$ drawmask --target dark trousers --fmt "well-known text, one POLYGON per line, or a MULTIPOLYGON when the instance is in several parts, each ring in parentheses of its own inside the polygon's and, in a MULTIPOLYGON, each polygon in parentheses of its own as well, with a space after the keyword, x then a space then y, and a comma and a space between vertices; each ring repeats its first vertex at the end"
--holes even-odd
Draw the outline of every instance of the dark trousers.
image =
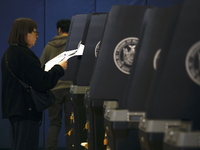
POLYGON ((10 121, 10 128, 11 140, 11 144, 12 150, 38 150, 39 136, 39 131, 40 121, 24 120, 22 121, 16 121, 14 122, 10 121))
MULTIPOLYGON (((69 93, 69 89, 62 89, 53 91, 52 92, 55 96, 56 99, 54 104, 48 108, 48 115, 50 122, 50 124, 47 137, 46 146, 46 150, 57 150, 58 142, 58 138, 59 134, 62 124, 62 110, 64 109, 65 122, 64 124, 66 131, 67 132, 72 128, 69 128, 70 124, 71 105, 70 97, 69 93)), ((66 150, 69 144, 67 136, 66 137, 66 150)), ((63 136, 63 138, 66 133, 61 133, 63 136)))

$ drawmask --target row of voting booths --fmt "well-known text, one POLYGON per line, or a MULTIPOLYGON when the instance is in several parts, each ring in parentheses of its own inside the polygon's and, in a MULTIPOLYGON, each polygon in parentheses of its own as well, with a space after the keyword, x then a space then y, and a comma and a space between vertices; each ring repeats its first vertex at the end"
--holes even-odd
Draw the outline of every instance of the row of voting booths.
POLYGON ((131 5, 114 5, 108 13, 80 14, 72 17, 68 40, 66 47, 66 51, 76 49, 80 43, 85 46, 83 55, 73 57, 68 60, 68 67, 62 80, 73 80, 73 84, 70 89, 71 99, 71 109, 69 130, 66 134, 68 141, 69 149, 80 150, 88 149, 91 150, 200 150, 200 16, 200 0, 185 0, 184 2, 167 7, 162 7, 131 5))

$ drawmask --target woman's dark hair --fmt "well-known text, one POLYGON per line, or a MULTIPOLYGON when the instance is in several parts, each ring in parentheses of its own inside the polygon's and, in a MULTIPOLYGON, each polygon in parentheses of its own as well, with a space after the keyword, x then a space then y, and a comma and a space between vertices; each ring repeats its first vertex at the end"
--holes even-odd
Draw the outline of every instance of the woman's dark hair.
POLYGON ((34 28, 37 29, 37 26, 36 21, 35 23, 32 19, 26 18, 19 18, 17 19, 13 22, 10 34, 8 39, 8 43, 9 45, 18 44, 27 45, 25 38, 26 38, 27 34, 33 32, 34 28))
POLYGON ((60 28, 62 29, 60 30, 64 33, 68 33, 69 31, 71 21, 66 19, 63 19, 59 20, 56 24, 57 29, 60 28))

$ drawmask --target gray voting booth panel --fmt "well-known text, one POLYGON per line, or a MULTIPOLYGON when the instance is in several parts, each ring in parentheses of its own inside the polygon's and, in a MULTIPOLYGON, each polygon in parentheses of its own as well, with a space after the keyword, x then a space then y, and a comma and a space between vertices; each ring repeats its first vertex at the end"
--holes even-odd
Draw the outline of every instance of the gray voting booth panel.
POLYGON ((108 15, 106 26, 102 40, 97 61, 93 75, 90 84, 91 89, 90 90, 90 99, 114 99, 116 100, 122 95, 124 86, 130 73, 130 68, 133 61, 133 57, 135 53, 135 47, 138 41, 139 31, 139 26, 141 25, 143 14, 138 13, 136 18, 133 16, 137 14, 132 13, 136 8, 140 8, 144 10, 147 8, 144 6, 139 6, 134 5, 130 6, 113 6, 111 10, 108 15))
POLYGON ((85 127, 86 121, 86 115, 84 103, 84 96, 87 89, 89 89, 89 82, 93 69, 96 57, 95 56, 95 49, 96 45, 101 39, 106 19, 107 15, 107 14, 104 13, 100 14, 95 13, 97 14, 92 14, 89 25, 87 33, 87 36, 85 40, 85 47, 83 55, 81 58, 81 62, 78 70, 76 80, 77 80, 76 85, 71 86, 70 91, 73 110, 73 117, 74 123, 73 121, 72 137, 74 137, 74 146, 73 148, 77 150, 82 149, 86 149, 80 144, 87 141, 87 131, 85 127))
MULTIPOLYGON (((157 71, 157 68, 159 64, 160 59, 159 58, 160 53, 165 54, 175 27, 175 24, 177 19, 177 15, 180 9, 180 5, 170 7, 166 8, 154 8, 151 13, 151 18, 148 22, 143 32, 144 32, 141 38, 143 40, 139 43, 138 48, 140 48, 140 52, 138 58, 137 65, 132 71, 134 72, 131 83, 130 87, 130 91, 127 95, 127 107, 129 111, 129 115, 127 117, 130 123, 131 122, 138 130, 139 126, 138 125, 141 117, 145 115, 145 108, 148 95, 152 82, 154 76, 157 71)), ((156 141, 153 143, 150 141, 153 139, 152 136, 147 135, 140 140, 142 149, 148 149, 152 144, 161 147, 156 141), (145 138, 145 140, 142 139, 145 138)), ((156 134, 154 139, 163 135, 156 134)))
MULTIPOLYGON (((140 53, 142 53, 140 48, 138 48, 138 46, 140 47, 141 43, 143 40, 143 33, 149 20, 152 20, 152 7, 147 7, 145 6, 146 9, 142 9, 141 11, 140 7, 134 11, 138 12, 133 14, 137 14, 141 13, 143 14, 142 19, 142 21, 138 29, 140 32, 139 37, 139 41, 136 47, 133 63, 131 67, 130 75, 128 79, 128 81, 125 87, 124 86, 124 91, 123 98, 118 100, 118 103, 119 107, 114 109, 109 107, 106 103, 104 117, 104 124, 107 135, 108 141, 108 147, 112 149, 121 150, 121 149, 128 150, 135 149, 140 150, 141 148, 139 141, 138 134, 138 130, 134 128, 136 121, 132 122, 128 121, 128 114, 130 114, 128 111, 127 106, 127 102, 128 94, 133 92, 134 89, 132 89, 131 84, 134 77, 135 70, 139 59, 138 57, 140 53)), ((137 18, 137 15, 132 15, 133 18, 137 18)), ((144 59, 140 60, 141 62, 146 61, 145 57, 144 59)), ((139 107, 140 103, 136 105, 139 107)), ((142 113, 137 113, 137 115, 141 114, 142 113)), ((147 46, 149 51, 150 48, 147 46)), ((147 44, 149 43, 145 43, 143 44, 147 44)), ((138 119, 137 122, 139 122, 138 119)))
MULTIPOLYGON (((156 39, 159 41, 164 43, 158 47, 157 51, 154 56, 151 63, 150 63, 154 69, 154 75, 156 76, 152 76, 153 78, 148 89, 148 90, 150 94, 151 92, 151 91, 155 86, 154 80, 159 78, 158 73, 161 69, 159 69, 159 66, 163 66, 161 64, 165 62, 165 56, 167 55, 170 44, 172 40, 171 40, 174 34, 174 32, 181 7, 181 4, 177 4, 179 5, 174 5, 168 8, 157 8, 156 15, 160 20, 162 22, 155 22, 156 28, 159 30, 155 30, 156 32, 157 38, 161 37, 161 39, 156 39), (159 24, 164 26, 160 27, 159 28, 159 24), (159 32, 162 30, 164 32, 159 32), (160 34, 164 34, 163 36, 160 34)), ((153 134, 148 134, 150 133, 144 134, 144 133, 140 131, 139 133, 140 135, 140 139, 141 145, 143 149, 161 149, 162 147, 162 141, 158 140, 163 138, 163 133, 161 133, 157 132, 153 134)), ((158 129, 166 122, 157 122, 161 125, 158 126, 160 127, 154 127, 158 129)), ((179 122, 169 122, 169 124, 171 123, 175 125, 180 123, 179 122)), ((148 99, 149 93, 147 95, 143 96, 147 101, 148 99)), ((155 45, 155 41, 151 41, 152 46, 155 45)), ((146 110, 143 108, 145 112, 146 115, 146 110)), ((131 104, 135 105, 135 102, 131 104)), ((135 109, 133 105, 132 109, 135 109)), ((150 125, 153 122, 149 122, 150 125)), ((148 104, 146 104, 147 106, 148 108, 148 104)), ((141 117, 140 120, 142 120, 141 117)))
MULTIPOLYGON (((72 19, 70 27, 68 39, 66 45, 66 51, 77 49, 78 46, 81 42, 84 46, 85 44, 85 39, 87 35, 87 32, 91 16, 91 14, 83 14, 79 15, 76 15, 72 17, 72 19)), ((71 104, 71 108, 72 110, 70 115, 69 113, 69 117, 71 114, 72 119, 71 120, 71 124, 69 130, 67 135, 66 133, 67 138, 69 142, 68 144, 70 149, 83 149, 80 145, 80 137, 77 138, 77 134, 75 134, 79 131, 77 130, 74 129, 75 124, 75 117, 77 113, 73 104, 73 100, 71 104)), ((74 77, 77 73, 81 59, 81 57, 75 57, 77 56, 70 58, 68 61, 68 68, 65 73, 65 75, 60 79, 63 80, 69 80, 73 81, 74 84, 76 81, 74 77)), ((85 110, 83 108, 77 112, 85 110)), ((79 103, 76 105, 78 106, 81 104, 79 103)), ((70 98, 73 99, 73 97, 70 98)), ((77 100, 79 98, 78 96, 77 100)))
MULTIPOLYGON (((199 103, 200 93, 196 91, 200 91, 198 74, 199 70, 199 59, 198 54, 199 48, 198 44, 200 38, 199 29, 200 21, 198 16, 200 3, 196 0, 192 1, 186 0, 182 5, 182 6, 172 41, 168 50, 168 51, 164 57, 161 52, 160 58, 159 58, 162 62, 158 68, 148 100, 147 105, 146 113, 146 117, 141 120, 140 125, 140 137, 145 143, 145 136, 148 135, 151 137, 152 142, 159 143, 162 147, 164 133, 167 128, 173 127, 177 127, 177 128, 181 125, 181 121, 192 121, 191 128, 192 131, 199 130, 200 124, 199 116, 200 114, 199 103), (155 134, 160 135, 159 137, 155 134)), ((156 144, 154 145, 148 145, 153 149, 159 149, 156 144)))
POLYGON ((159 54, 164 52, 167 48, 174 30, 176 21, 177 19, 176 15, 180 9, 180 5, 176 5, 176 6, 164 8, 159 8, 155 7, 150 10, 149 11, 148 19, 147 19, 145 27, 141 33, 140 40, 136 49, 139 51, 137 58, 136 63, 134 63, 131 69, 131 74, 129 84, 126 88, 131 89, 126 91, 124 95, 123 101, 127 101, 126 106, 130 112, 145 112, 145 105, 148 95, 152 82, 154 76, 157 70, 159 63, 159 54), (162 48, 165 47, 165 49, 162 48))
MULTIPOLYGON (((76 50, 81 42, 84 46, 85 44, 85 39, 87 35, 87 32, 90 19, 91 15, 92 14, 80 14, 72 17, 71 23, 69 31, 69 35, 67 41, 65 51, 76 50)), ((79 65, 81 60, 81 56, 74 56, 68 60, 68 67, 66 71, 65 70, 65 74, 62 78, 61 76, 61 80, 65 80, 72 81, 76 82, 77 81, 73 78, 76 76, 79 65)))
POLYGON ((90 142, 95 144, 93 149, 98 149, 98 146, 103 144, 104 130, 100 132, 99 128, 103 129, 103 101, 110 100, 118 100, 121 95, 122 94, 129 75, 130 74, 130 70, 135 52, 135 47, 137 43, 141 25, 145 11, 149 7, 145 6, 138 6, 113 6, 110 12, 109 12, 102 40, 99 51, 99 53, 95 68, 90 84, 89 98, 85 100, 87 110, 90 117, 88 117, 90 126, 94 127, 99 126, 96 131, 94 129, 92 134, 90 131, 90 134, 96 137, 92 138, 96 141, 90 142), (98 114, 94 112, 99 108, 98 114))
POLYGON ((90 84, 91 77, 95 66, 95 62, 97 58, 98 54, 98 49, 100 45, 104 29, 105 23, 106 23, 107 13, 95 13, 91 15, 91 20, 90 22, 88 31, 87 36, 85 43, 85 50, 81 59, 81 61, 78 72, 76 80, 77 80, 77 86, 89 86, 90 84))
MULTIPOLYGON (((113 140, 118 147, 120 146, 118 141, 122 141, 122 137, 119 129, 123 130, 127 135, 124 140, 124 143, 120 143, 122 148, 122 145, 128 145, 129 140, 133 137, 133 133, 139 143, 138 132, 138 126, 140 118, 144 113, 145 109, 145 105, 147 97, 152 80, 154 74, 156 70, 156 66, 155 59, 157 58, 157 54, 161 49, 166 41, 171 36, 169 33, 172 29, 175 18, 170 17, 174 14, 173 8, 169 7, 170 8, 152 8, 146 11, 146 14, 143 22, 145 23, 141 30, 141 34, 139 38, 139 42, 136 48, 137 53, 136 53, 133 64, 131 68, 131 72, 128 83, 125 90, 123 98, 119 100, 119 106, 124 105, 127 110, 127 114, 120 121, 119 117, 110 119, 106 118, 105 126, 108 128, 113 140), (120 128, 121 123, 126 124, 126 128, 120 128)), ((120 110, 123 114, 123 110, 118 109, 111 112, 119 114, 115 116, 120 116, 120 110)), ((129 149, 133 149, 135 146, 133 143, 137 140, 132 140, 132 144, 133 145, 129 145, 129 149)))

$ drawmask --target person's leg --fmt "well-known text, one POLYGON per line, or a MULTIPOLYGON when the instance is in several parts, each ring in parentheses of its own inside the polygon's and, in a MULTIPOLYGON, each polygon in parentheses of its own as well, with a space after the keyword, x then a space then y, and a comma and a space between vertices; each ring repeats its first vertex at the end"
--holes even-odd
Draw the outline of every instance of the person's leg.
POLYGON ((39 138, 39 131, 40 121, 24 120, 23 121, 11 122, 10 123, 11 142, 12 146, 12 150, 38 150, 39 138))
POLYGON ((15 145, 14 141, 15 142, 14 138, 15 140, 14 136, 15 138, 15 130, 13 122, 9 121, 10 125, 9 123, 10 127, 10 131, 11 145, 11 149, 14 150, 15 145))
POLYGON ((48 116, 50 121, 50 125, 48 131, 47 139, 46 144, 46 150, 57 150, 57 148, 58 138, 62 123, 62 105, 63 103, 62 92, 59 90, 51 92, 54 94, 54 95, 56 99, 54 104, 48 108, 48 116))

